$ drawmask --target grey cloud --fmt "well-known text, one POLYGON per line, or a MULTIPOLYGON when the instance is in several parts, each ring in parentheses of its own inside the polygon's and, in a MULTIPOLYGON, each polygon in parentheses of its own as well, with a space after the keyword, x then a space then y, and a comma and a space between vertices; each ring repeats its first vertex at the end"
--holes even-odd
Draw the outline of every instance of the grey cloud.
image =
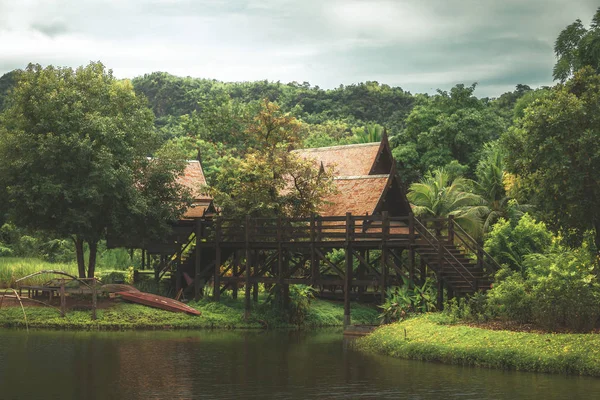
POLYGON ((68 25, 62 22, 38 22, 31 25, 32 29, 39 32, 44 34, 50 37, 54 37, 59 35, 64 34, 70 31, 68 25))
MULTIPOLYGON (((102 1, 62 0, 21 3, 0 0, 0 54, 13 65, 21 67, 31 62, 76 66, 90 59, 101 59, 108 67, 125 76, 158 70, 232 81, 262 79, 307 82, 327 88, 369 79, 400 86, 412 92, 446 90, 454 83, 479 81, 478 95, 500 95, 497 91, 521 83, 533 85, 552 84, 551 71, 554 61, 552 46, 559 31, 578 17, 588 23, 597 6, 596 0, 503 0, 313 0, 172 0, 102 1), (37 40, 41 31, 46 39, 37 40)), ((5 63, 0 68, 0 73, 8 71, 5 63)))

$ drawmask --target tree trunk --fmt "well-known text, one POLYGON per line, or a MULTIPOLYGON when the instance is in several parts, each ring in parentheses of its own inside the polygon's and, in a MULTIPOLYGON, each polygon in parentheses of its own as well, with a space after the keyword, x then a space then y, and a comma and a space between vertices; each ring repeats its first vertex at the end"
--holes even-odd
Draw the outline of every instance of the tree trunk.
POLYGON ((98 242, 96 241, 88 241, 89 250, 88 271, 88 278, 92 278, 94 277, 96 261, 97 251, 97 246, 98 242))
POLYGON ((77 264, 78 264, 78 270, 79 278, 86 278, 86 269, 85 265, 84 252, 83 243, 84 243, 83 239, 79 237, 74 237, 76 238, 73 238, 75 244, 77 264))
POLYGON ((595 243, 597 255, 600 256, 600 220, 596 220, 595 222, 594 220, 595 238, 595 243))

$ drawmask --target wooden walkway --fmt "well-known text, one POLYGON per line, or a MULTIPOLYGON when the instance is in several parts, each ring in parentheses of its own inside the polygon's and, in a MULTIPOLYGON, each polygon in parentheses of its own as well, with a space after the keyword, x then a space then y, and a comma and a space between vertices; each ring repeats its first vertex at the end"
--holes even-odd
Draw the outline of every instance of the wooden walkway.
POLYGON ((402 277, 422 283, 428 274, 435 274, 438 286, 438 308, 442 307, 444 287, 450 296, 471 293, 489 288, 492 274, 499 266, 452 218, 422 221, 411 215, 404 217, 390 217, 384 211, 383 215, 327 217, 263 219, 247 218, 241 221, 219 218, 212 221, 198 219, 181 235, 189 240, 182 240, 175 257, 177 292, 186 280, 193 285, 195 298, 201 297, 206 283, 212 281, 213 297, 217 302, 224 290, 231 290, 235 298, 239 287, 244 287, 247 312, 258 298, 258 284, 270 285, 278 284, 288 292, 290 283, 311 285, 326 294, 343 296, 345 311, 345 323, 350 325, 350 299, 365 301, 376 298, 383 302, 387 288, 402 284, 402 277))

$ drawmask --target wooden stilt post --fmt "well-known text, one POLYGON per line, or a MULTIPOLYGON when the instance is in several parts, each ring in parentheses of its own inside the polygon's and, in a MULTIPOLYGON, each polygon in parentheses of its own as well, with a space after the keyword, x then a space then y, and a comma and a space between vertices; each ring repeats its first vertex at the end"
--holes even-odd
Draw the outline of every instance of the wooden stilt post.
POLYGON ((344 326, 349 326, 351 322, 350 299, 352 278, 353 260, 351 241, 352 241, 353 233, 352 217, 351 213, 346 213, 346 230, 345 253, 345 268, 344 291, 344 326))
POLYGON ((61 317, 65 317, 66 313, 66 307, 65 286, 65 280, 61 278, 60 283, 60 309, 61 317))
MULTIPOLYGON (((322 220, 318 215, 316 218, 316 227, 315 238, 316 242, 314 248, 317 253, 317 244, 320 244, 322 240, 322 220)), ((320 270, 321 260, 320 255, 315 253, 315 268, 314 272, 315 276, 315 281, 318 286, 321 282, 320 270)))
POLYGON ((382 233, 381 256, 381 274, 380 290, 381 292, 380 297, 382 305, 385 301, 386 290, 387 276, 387 250, 387 242, 389 235, 389 216, 387 211, 383 211, 382 216, 382 233))
POLYGON ((97 289, 96 280, 92 278, 92 320, 96 321, 97 316, 96 312, 97 306, 97 289))
POLYGON ((251 255, 250 247, 249 242, 250 236, 249 226, 250 222, 250 218, 247 214, 245 221, 245 255, 246 259, 245 270, 245 319, 248 319, 250 317, 251 307, 251 303, 250 292, 251 288, 250 281, 251 255))
POLYGON ((448 218, 448 242, 449 244, 453 244, 454 242, 454 215, 449 215, 448 218))
MULTIPOLYGON (((365 276, 366 268, 363 264, 362 262, 358 264, 357 273, 358 277, 357 275, 358 280, 363 281, 365 280, 365 276)), ((365 285, 361 284, 359 285, 358 286, 358 297, 360 301, 364 300, 364 295, 366 287, 365 285)), ((368 250, 362 250, 360 251, 360 255, 368 264, 368 250)))
POLYGON ((259 250, 255 249, 254 252, 252 261, 253 269, 253 275, 255 279, 253 283, 253 287, 252 298, 254 303, 258 303, 258 292, 259 286, 258 282, 259 274, 259 250))
POLYGON ((281 305, 283 309, 287 310, 289 303, 288 299, 289 293, 289 286, 284 284, 284 279, 285 271, 287 271, 287 265, 284 265, 286 262, 283 252, 283 233, 282 231, 283 227, 281 217, 278 217, 277 222, 277 231, 276 235, 277 243, 278 258, 277 263, 277 282, 279 294, 282 302, 281 305))
POLYGON ((310 258, 311 280, 313 288, 317 285, 317 277, 318 273, 317 268, 318 270, 317 262, 315 246, 316 232, 315 219, 315 215, 311 213, 310 222, 310 258))
POLYGON ((440 240, 438 242, 438 270, 437 274, 438 286, 437 307, 440 312, 443 308, 443 280, 444 260, 444 256, 443 252, 444 248, 444 242, 440 240))
POLYGON ((176 265, 176 289, 175 293, 179 293, 182 290, 183 286, 182 287, 183 279, 183 273, 181 269, 181 252, 179 249, 177 252, 175 261, 176 265))
POLYGON ((154 257, 155 259, 154 266, 154 273, 155 283, 157 284, 157 288, 160 280, 160 273, 162 269, 163 265, 162 264, 162 256, 159 255, 158 262, 157 264, 156 259, 156 254, 154 257))
POLYGON ((408 263, 409 277, 411 280, 414 279, 415 263, 415 252, 414 248, 415 242, 415 226, 414 215, 411 211, 409 214, 409 236, 408 259, 408 263))
MULTIPOLYGON (((236 278, 238 277, 240 261, 240 256, 239 251, 235 251, 234 257, 233 272, 233 277, 236 278)), ((238 297, 238 291, 239 283, 236 281, 233 282, 232 291, 232 295, 233 299, 237 299, 238 297)))
POLYGON ((221 231, 221 220, 220 218, 216 220, 215 239, 215 266, 213 284, 213 297, 215 301, 220 302, 220 281, 221 273, 220 269, 221 265, 221 249, 220 245, 221 231))
POLYGON ((438 311, 442 311, 443 309, 443 281, 441 275, 442 274, 438 272, 437 277, 437 302, 436 306, 438 311))
POLYGON ((196 221, 196 229, 195 236, 196 234, 195 253, 195 273, 194 290, 195 294, 194 297, 197 302, 201 296, 202 283, 201 270, 202 265, 201 254, 201 248, 200 246, 202 234, 202 222, 199 218, 196 221))

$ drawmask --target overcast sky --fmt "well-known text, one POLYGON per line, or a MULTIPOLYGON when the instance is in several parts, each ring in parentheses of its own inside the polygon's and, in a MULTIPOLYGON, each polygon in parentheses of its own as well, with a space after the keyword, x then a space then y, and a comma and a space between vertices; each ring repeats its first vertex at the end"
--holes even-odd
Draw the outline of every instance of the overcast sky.
POLYGON ((447 90, 455 84, 478 82, 477 96, 496 96, 521 83, 535 87, 552 83, 551 72, 554 63, 553 42, 563 28, 579 17, 587 26, 599 4, 596 0, 254 0, 0 0, 0 75, 13 69, 25 67, 29 62, 75 67, 99 59, 119 77, 133 77, 154 71, 231 81, 259 80, 307 82, 325 88, 371 80, 398 86, 412 92, 432 92, 439 88, 447 90))

